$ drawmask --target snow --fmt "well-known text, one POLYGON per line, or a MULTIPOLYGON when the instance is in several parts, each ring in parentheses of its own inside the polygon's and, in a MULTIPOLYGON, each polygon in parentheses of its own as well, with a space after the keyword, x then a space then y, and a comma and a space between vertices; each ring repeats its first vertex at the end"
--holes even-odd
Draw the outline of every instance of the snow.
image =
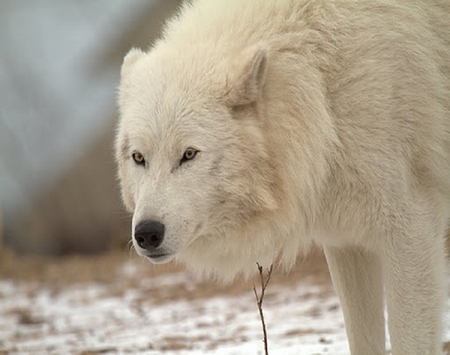
MULTIPOLYGON (((173 297, 164 291, 176 287, 186 291, 181 294, 187 295, 201 285, 184 272, 176 272, 131 282, 135 268, 143 266, 135 262, 127 262, 119 268, 117 282, 111 284, 103 283, 82 283, 55 290, 51 286, 43 287, 39 283, 8 280, 0 280, 0 350, 8 351, 8 355, 19 354, 173 354, 186 355, 209 354, 235 355, 240 354, 264 354, 261 325, 252 288, 247 292, 234 294, 220 291, 209 297, 173 297), (152 297, 157 291, 160 297, 152 297)), ((268 331, 269 353, 273 355, 286 355, 295 354, 310 355, 329 354, 340 355, 349 354, 342 315, 337 297, 328 285, 319 284, 311 277, 295 283, 269 285, 263 305, 268 331)), ((446 324, 446 339, 450 339, 450 325, 446 324)))

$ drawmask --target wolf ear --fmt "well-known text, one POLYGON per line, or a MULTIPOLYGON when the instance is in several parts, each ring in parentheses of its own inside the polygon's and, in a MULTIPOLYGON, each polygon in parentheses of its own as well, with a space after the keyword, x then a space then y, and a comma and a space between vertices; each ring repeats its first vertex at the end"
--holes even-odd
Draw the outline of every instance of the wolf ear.
POLYGON ((132 48, 126 55, 124 58, 123 63, 121 69, 121 77, 122 77, 127 74, 136 62, 146 54, 140 49, 136 48, 132 48))
POLYGON ((265 81, 268 63, 268 52, 262 45, 258 45, 245 50, 232 64, 231 71, 227 76, 226 99, 227 104, 231 107, 248 105, 254 102, 259 98, 261 90, 265 81))

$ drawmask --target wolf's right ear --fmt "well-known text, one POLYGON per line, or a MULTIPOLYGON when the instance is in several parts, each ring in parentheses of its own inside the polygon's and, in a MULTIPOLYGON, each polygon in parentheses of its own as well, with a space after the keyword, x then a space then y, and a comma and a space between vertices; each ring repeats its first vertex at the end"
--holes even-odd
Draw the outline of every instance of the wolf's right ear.
POLYGON ((124 58, 123 63, 121 69, 121 77, 124 77, 130 70, 137 61, 145 55, 145 53, 140 49, 136 48, 132 48, 127 54, 124 58))
POLYGON ((229 106, 242 106, 250 104, 254 102, 260 97, 261 91, 265 81, 268 63, 268 50, 262 45, 256 45, 246 50, 231 63, 231 69, 227 76, 226 101, 229 106))

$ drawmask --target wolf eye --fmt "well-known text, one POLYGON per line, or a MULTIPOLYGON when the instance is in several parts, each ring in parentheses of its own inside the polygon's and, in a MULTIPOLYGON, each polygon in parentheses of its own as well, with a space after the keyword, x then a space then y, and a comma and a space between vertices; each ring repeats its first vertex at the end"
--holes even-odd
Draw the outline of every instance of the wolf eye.
POLYGON ((137 165, 145 165, 145 160, 142 154, 138 152, 136 152, 132 154, 132 157, 134 161, 137 165))
POLYGON ((192 148, 187 148, 187 149, 184 154, 180 162, 180 165, 187 161, 191 160, 195 157, 198 152, 196 149, 192 148))

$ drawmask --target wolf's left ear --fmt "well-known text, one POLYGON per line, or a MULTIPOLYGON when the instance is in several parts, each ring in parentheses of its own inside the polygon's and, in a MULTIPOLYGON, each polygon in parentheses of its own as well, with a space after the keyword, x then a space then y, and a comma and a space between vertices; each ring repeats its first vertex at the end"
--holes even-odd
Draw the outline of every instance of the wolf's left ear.
POLYGON ((136 48, 132 48, 126 55, 124 58, 123 63, 121 69, 121 77, 124 77, 130 70, 134 65, 140 58, 144 57, 145 53, 140 49, 136 48))
POLYGON ((246 50, 232 63, 231 70, 227 76, 226 101, 229 106, 241 106, 250 104, 256 101, 259 97, 266 78, 266 75, 268 63, 268 51, 263 45, 256 45, 246 50))

